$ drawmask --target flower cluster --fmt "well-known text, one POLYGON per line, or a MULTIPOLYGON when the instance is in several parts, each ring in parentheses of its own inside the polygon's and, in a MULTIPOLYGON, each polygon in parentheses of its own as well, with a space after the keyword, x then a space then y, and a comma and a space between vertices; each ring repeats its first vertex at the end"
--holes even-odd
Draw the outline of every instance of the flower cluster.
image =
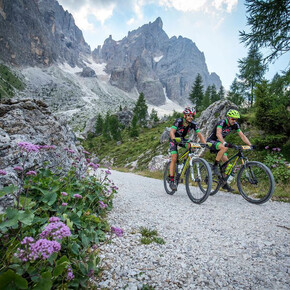
POLYGON ((32 175, 36 176, 38 174, 34 171, 29 171, 25 174, 27 175, 30 176, 28 175, 32 175))
POLYGON ((15 166, 13 169, 16 171, 23 171, 23 168, 20 166, 15 166))
POLYGON ((111 232, 115 234, 119 237, 121 237, 123 234, 123 230, 120 228, 115 227, 111 227, 111 232))
POLYGON ((49 219, 49 223, 45 228, 40 235, 41 238, 46 238, 50 237, 54 240, 57 240, 55 239, 61 240, 66 237, 71 236, 71 233, 69 227, 67 226, 62 222, 59 221, 61 220, 57 217, 52 217, 49 219))
POLYGON ((73 279, 74 279, 74 275, 72 270, 71 267, 69 267, 67 273, 67 280, 69 281, 73 279))
POLYGON ((55 252, 56 252, 60 251, 61 247, 60 243, 56 241, 52 241, 45 239, 40 239, 35 242, 33 238, 31 237, 25 237, 21 243, 24 247, 24 249, 22 249, 18 248, 16 253, 14 255, 24 262, 31 261, 33 261, 39 258, 42 258, 43 260, 47 259, 55 252))
POLYGON ((6 175, 8 173, 4 170, 0 170, 0 175, 6 175))
MULTIPOLYGON (((274 151, 280 152, 281 150, 282 149, 278 147, 276 148, 272 148, 273 152, 274 151)), ((266 151, 267 150, 271 148, 269 146, 265 146, 266 151)))
POLYGON ((105 207, 106 209, 108 205, 103 202, 104 201, 99 201, 99 206, 104 209, 105 207))
POLYGON ((91 162, 87 165, 89 166, 96 170, 101 166, 98 164, 96 164, 92 162, 91 162))
POLYGON ((74 194, 73 197, 78 199, 82 199, 82 195, 78 194, 74 194))
POLYGON ((40 146, 31 143, 25 142, 19 142, 18 145, 21 149, 21 151, 32 152, 38 152, 40 148, 38 147, 40 146))

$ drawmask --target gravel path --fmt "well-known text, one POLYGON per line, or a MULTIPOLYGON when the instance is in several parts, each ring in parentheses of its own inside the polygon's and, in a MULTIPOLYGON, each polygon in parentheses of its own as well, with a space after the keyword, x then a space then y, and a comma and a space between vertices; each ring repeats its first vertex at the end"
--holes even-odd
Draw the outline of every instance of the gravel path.
POLYGON ((289 247, 290 221, 290 204, 274 202, 270 201, 263 205, 253 205, 244 200, 242 196, 219 192, 214 196, 210 196, 206 202, 201 205, 196 205, 190 201, 182 184, 174 196, 167 195, 163 187, 163 181, 144 177, 128 173, 113 171, 111 178, 118 187, 119 191, 114 200, 114 209, 109 215, 109 221, 112 226, 123 228, 124 232, 122 237, 113 237, 112 242, 101 247, 101 263, 105 269, 100 284, 101 288, 116 289, 151 289, 148 285, 157 289, 284 289, 290 290, 290 251, 289 247), (148 245, 141 244, 140 226, 151 230, 156 229, 159 236, 165 240, 165 244, 152 243, 148 245))

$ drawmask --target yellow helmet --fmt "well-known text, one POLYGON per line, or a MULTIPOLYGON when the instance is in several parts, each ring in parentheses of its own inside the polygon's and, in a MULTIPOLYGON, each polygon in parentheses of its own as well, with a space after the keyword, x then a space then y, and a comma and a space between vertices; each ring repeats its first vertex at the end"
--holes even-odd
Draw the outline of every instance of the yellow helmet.
POLYGON ((238 111, 233 109, 231 109, 227 112, 226 116, 229 117, 237 119, 241 118, 240 117, 240 115, 238 111))

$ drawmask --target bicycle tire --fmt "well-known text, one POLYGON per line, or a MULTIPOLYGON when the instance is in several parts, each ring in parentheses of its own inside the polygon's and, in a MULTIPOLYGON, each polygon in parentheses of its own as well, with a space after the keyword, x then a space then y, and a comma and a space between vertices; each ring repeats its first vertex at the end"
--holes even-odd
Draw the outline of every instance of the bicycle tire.
MULTIPOLYGON (((165 167, 163 180, 164 182, 164 187, 167 194, 172 195, 177 191, 172 190, 169 185, 170 171, 169 172, 170 168, 171 161, 169 161, 166 165, 165 167)), ((175 179, 176 177, 177 165, 176 164, 175 173, 175 179)))
POLYGON ((211 191, 212 183, 212 176, 210 167, 207 161, 201 158, 192 159, 192 163, 187 170, 186 175, 186 189, 188 196, 192 202, 199 204, 205 202, 209 195, 211 191), (199 177, 198 175, 199 172, 199 177), (194 181, 193 179, 194 176, 194 181))
MULTIPOLYGON (((219 190, 221 186, 220 180, 218 176, 212 172, 212 189, 210 193, 211 196, 215 195, 219 190)), ((211 163, 210 165, 211 171, 213 167, 213 166, 211 163)))
POLYGON ((269 168, 267 166, 260 162, 255 161, 251 161, 242 166, 238 174, 237 179, 237 184, 239 191, 243 197, 245 199, 249 202, 255 204, 262 204, 268 201, 272 196, 274 192, 275 187, 275 183, 273 175, 269 168))

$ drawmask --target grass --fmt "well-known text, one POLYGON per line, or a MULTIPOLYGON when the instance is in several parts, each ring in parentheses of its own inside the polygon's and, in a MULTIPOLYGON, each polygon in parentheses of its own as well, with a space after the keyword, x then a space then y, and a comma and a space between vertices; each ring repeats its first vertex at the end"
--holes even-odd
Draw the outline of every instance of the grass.
POLYGON ((158 238, 158 234, 157 230, 151 230, 144 227, 141 227, 140 230, 140 232, 142 236, 141 240, 141 244, 145 244, 146 245, 150 244, 154 242, 158 244, 165 244, 165 242, 163 238, 159 237, 158 238))
POLYGON ((10 97, 14 96, 15 90, 23 90, 25 87, 24 83, 16 76, 12 73, 8 67, 2 64, 0 64, 0 99, 6 97, 10 97))

